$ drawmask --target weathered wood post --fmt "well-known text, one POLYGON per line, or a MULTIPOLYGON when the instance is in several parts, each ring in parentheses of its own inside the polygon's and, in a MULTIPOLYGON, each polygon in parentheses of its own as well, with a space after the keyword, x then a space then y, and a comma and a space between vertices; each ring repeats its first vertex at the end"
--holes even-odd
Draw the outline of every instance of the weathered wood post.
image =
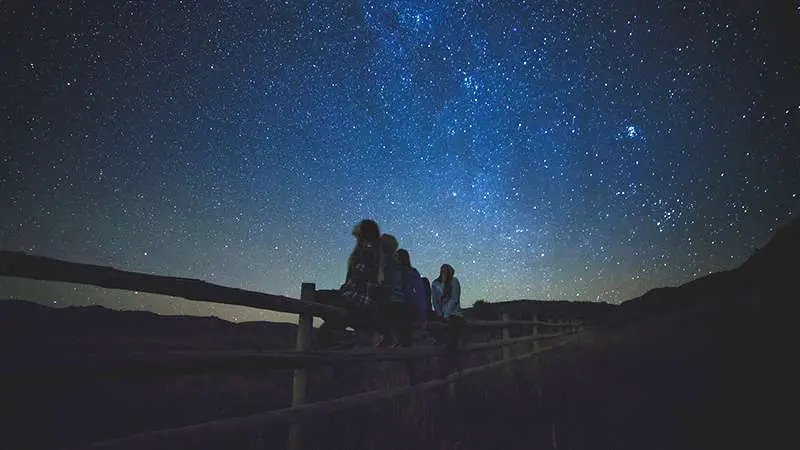
MULTIPOLYGON (((534 355, 531 359, 532 366, 533 386, 538 398, 542 398, 542 388, 539 379, 541 371, 540 370, 540 359, 539 355, 534 355)), ((540 347, 539 340, 537 339, 539 335, 539 325, 535 323, 532 327, 532 351, 535 352, 539 351, 540 347)), ((536 322, 539 321, 538 313, 534 313, 532 321, 536 322)))
MULTIPOLYGON (((310 349, 311 337, 313 326, 313 314, 307 313, 299 314, 296 343, 296 351, 306 351, 310 349)), ((292 396, 292 407, 298 406, 304 404, 306 400, 307 387, 308 381, 308 372, 306 368, 294 369, 292 396)), ((303 446, 303 436, 302 427, 298 422, 291 426, 289 435, 288 450, 302 450, 303 446)), ((301 300, 314 303, 315 283, 302 283, 301 290, 301 300)))
POLYGON ((456 382, 452 382, 447 385, 447 389, 446 393, 448 401, 449 400, 454 400, 456 395, 456 382))
MULTIPOLYGON (((503 354, 503 360, 511 359, 511 351, 510 346, 506 344, 502 346, 503 354)), ((510 328, 506 323, 502 330, 502 338, 505 342, 510 339, 510 328)), ((502 313, 502 321, 507 322, 511 320, 508 312, 502 313)))
MULTIPOLYGON (((504 344, 502 347, 502 356, 503 360, 508 360, 512 358, 511 347, 509 344, 504 344)), ((510 328, 509 324, 505 324, 502 329, 502 341, 507 341, 511 338, 510 328)), ((512 365, 507 364, 503 367, 505 372, 510 378, 514 373, 512 365)), ((502 314, 502 321, 507 322, 511 320, 511 314, 506 312, 502 314)))
MULTIPOLYGON (((457 325, 448 322, 448 333, 453 333, 454 331, 449 327, 457 326, 461 326, 458 331, 458 338, 455 343, 455 348, 448 348, 447 352, 452 352, 452 354, 444 355, 448 362, 447 361, 448 373, 451 370, 460 371, 460 366, 459 355, 462 345, 463 332, 466 328, 465 324, 457 325)), ((447 399, 451 401, 455 399, 456 395, 456 382, 452 382, 447 385, 446 392, 447 399)), ((453 336, 448 336, 448 343, 451 338, 453 336)))

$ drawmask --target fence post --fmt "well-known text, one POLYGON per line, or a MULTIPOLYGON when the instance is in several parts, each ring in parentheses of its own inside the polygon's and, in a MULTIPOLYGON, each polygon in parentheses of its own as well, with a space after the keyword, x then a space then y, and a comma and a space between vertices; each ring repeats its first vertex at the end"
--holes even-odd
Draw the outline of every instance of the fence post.
MULTIPOLYGON (((467 328, 462 324, 458 331, 458 338, 455 344, 456 348, 446 350, 448 351, 452 351, 452 354, 448 354, 444 357, 449 361, 447 362, 448 372, 451 370, 461 371, 459 357, 460 357, 459 353, 462 347, 461 342, 463 336, 463 332, 467 328)), ((446 390, 447 399, 451 401, 455 399, 456 395, 456 381, 448 383, 446 390)), ((449 327, 458 326, 452 323, 448 323, 448 333, 453 333, 453 330, 449 327)), ((448 336, 448 340, 453 338, 448 336)))
MULTIPOLYGON (((510 344, 502 345, 502 354, 503 360, 508 360, 512 357, 510 344)), ((502 327, 502 338, 504 341, 509 340, 511 336, 509 324, 502 327)), ((514 372, 514 368, 510 364, 506 364, 504 368, 505 373, 509 376, 513 376, 514 372)), ((502 314, 502 321, 506 322, 511 320, 511 315, 507 312, 502 314)))
MULTIPOLYGON (((503 345, 502 349, 503 351, 503 360, 511 359, 511 350, 509 345, 503 345)), ((505 325, 502 330, 502 340, 510 340, 510 329, 508 325, 505 325)), ((505 321, 510 321, 510 313, 506 312, 502 314, 502 321, 507 322, 505 321)))
POLYGON ((447 396, 448 400, 454 400, 456 395, 456 382, 452 382, 447 385, 447 396))
MULTIPOLYGON (((296 351, 307 351, 310 347, 313 324, 313 315, 309 313, 304 313, 299 315, 296 343, 296 351)), ((306 400, 308 377, 308 373, 307 369, 303 368, 294 370, 292 396, 292 407, 298 406, 304 404, 306 400)), ((303 447, 303 434, 301 425, 296 423, 291 426, 289 435, 288 450, 301 450, 303 447)), ((301 290, 301 301, 314 302, 315 283, 302 283, 301 290)))
MULTIPOLYGON (((532 369, 533 386, 538 398, 542 399, 542 387, 539 380, 540 374, 540 355, 535 355, 531 359, 532 369)), ((537 352, 541 347, 537 338, 539 334, 539 326, 535 323, 532 328, 532 351, 537 352)), ((538 312, 533 314, 533 321, 538 322, 539 320, 538 312)))

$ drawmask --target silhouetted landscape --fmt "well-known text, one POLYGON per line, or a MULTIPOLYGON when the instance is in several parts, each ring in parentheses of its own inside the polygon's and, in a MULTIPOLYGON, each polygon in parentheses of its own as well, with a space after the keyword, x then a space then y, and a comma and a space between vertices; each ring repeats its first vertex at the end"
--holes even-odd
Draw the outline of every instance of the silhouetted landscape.
POLYGON ((429 450, 684 450, 797 448, 792 414, 798 373, 794 360, 800 243, 800 8, 797 1, 375 1, 0 1, 0 450, 429 450))
MULTIPOLYGON (((337 413, 312 424, 312 448, 512 448, 628 449, 651 448, 764 448, 789 439, 789 394, 795 382, 791 305, 797 300, 796 259, 800 251, 800 220, 794 219, 739 268, 697 279, 678 287, 656 289, 620 305, 523 301, 483 304, 466 312, 467 317, 494 318, 506 312, 517 318, 578 319, 595 325, 572 344, 542 355, 538 360, 515 364, 512 374, 499 371, 462 382, 455 400, 449 402, 437 391, 337 413)), ((293 348, 296 326, 282 323, 233 323, 214 318, 161 316, 142 311, 114 311, 99 306, 53 308, 29 302, 0 301, 1 356, 4 362, 3 403, 4 440, 18 449, 60 448, 145 431, 282 408, 289 404, 291 377, 289 370, 174 374, 153 377, 117 376, 79 380, 59 378, 59 367, 42 363, 73 355, 96 357, 134 353, 156 356, 166 351, 231 349, 268 350, 293 348), (45 367, 48 373, 36 373, 37 367, 45 367)), ((402 363, 364 363, 335 370, 324 368, 311 370, 310 399, 316 401, 409 382, 402 363)), ((228 448, 281 447, 286 428, 265 428, 236 442, 216 443, 228 448)), ((436 359, 413 363, 418 381, 436 377, 436 359)), ((497 350, 470 356, 465 366, 496 358, 497 350)))
POLYGON ((0 302, 0 326, 8 344, 24 341, 26 345, 47 347, 56 346, 68 350, 73 347, 83 350, 96 345, 98 349, 121 351, 128 348, 137 350, 150 349, 156 350, 201 348, 284 349, 294 347, 296 326, 288 323, 262 322, 233 323, 214 317, 165 316, 145 311, 120 311, 97 306, 54 308, 33 302, 8 300, 0 302))

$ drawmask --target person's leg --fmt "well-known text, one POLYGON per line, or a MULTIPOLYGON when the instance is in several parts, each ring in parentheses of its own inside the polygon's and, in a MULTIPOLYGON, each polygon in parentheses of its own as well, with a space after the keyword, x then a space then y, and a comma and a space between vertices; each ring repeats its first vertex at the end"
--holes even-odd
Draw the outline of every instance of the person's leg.
POLYGON ((404 347, 411 347, 413 340, 413 325, 417 318, 417 314, 415 308, 411 305, 405 303, 401 305, 401 316, 402 320, 400 324, 400 344, 404 347))
POLYGON ((459 345, 461 326, 460 317, 455 316, 451 316, 443 320, 447 325, 447 329, 443 330, 441 342, 445 344, 445 353, 443 358, 445 373, 448 374, 460 370, 459 351, 460 345, 459 345))
MULTIPOLYGON (((329 290, 324 292, 324 295, 320 295, 316 300, 321 303, 344 309, 349 309, 349 306, 338 290, 329 290)), ((327 332, 337 330, 344 327, 344 323, 340 319, 332 318, 327 318, 320 327, 320 331, 327 332)))
POLYGON ((348 326, 354 330, 356 343, 365 343, 371 341, 373 337, 374 327, 372 316, 371 308, 367 307, 362 307, 356 309, 351 312, 351 316, 347 323, 348 326))
POLYGON ((324 345, 333 343, 344 336, 346 328, 350 325, 354 330, 358 327, 363 327, 362 308, 354 304, 338 290, 323 290, 318 292, 315 301, 346 310, 351 314, 350 318, 329 318, 325 320, 318 330, 319 341, 324 345))
POLYGON ((332 341, 333 332, 336 327, 331 321, 330 319, 326 319, 319 328, 317 332, 318 342, 322 344, 326 344, 332 341))
POLYGON ((391 343, 391 333, 392 329, 390 320, 391 314, 391 306, 389 302, 378 302, 373 309, 372 321, 374 328, 374 332, 373 345, 377 347, 385 347, 391 343))
POLYGON ((441 325, 448 323, 441 316, 435 315, 431 321, 435 326, 431 328, 433 336, 437 344, 443 344, 447 342, 448 330, 441 325))
POLYGON ((402 323, 402 309, 401 311, 402 304, 397 302, 390 302, 386 304, 384 318, 386 325, 386 333, 388 341, 388 345, 393 348, 400 346, 400 334, 402 323))
POLYGON ((334 344, 344 333, 346 326, 345 322, 337 318, 327 318, 320 326, 316 333, 317 338, 316 340, 319 345, 323 347, 334 344))
POLYGON ((349 327, 353 329, 358 337, 357 340, 361 342, 371 341, 374 343, 376 336, 380 329, 377 310, 377 306, 373 305, 356 307, 351 309, 349 318, 345 322, 344 328, 349 327))
POLYGON ((463 322, 463 318, 459 316, 451 316, 447 319, 448 329, 448 340, 447 344, 449 348, 455 349, 459 348, 462 335, 463 322))

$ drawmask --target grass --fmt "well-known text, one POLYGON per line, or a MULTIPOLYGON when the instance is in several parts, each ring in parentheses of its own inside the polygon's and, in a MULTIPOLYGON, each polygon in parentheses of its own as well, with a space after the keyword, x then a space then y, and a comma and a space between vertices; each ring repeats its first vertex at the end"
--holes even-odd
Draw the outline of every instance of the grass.
MULTIPOLYGON (((523 362, 460 381, 455 400, 448 400, 443 388, 321 417, 307 425, 307 449, 359 450, 426 449, 618 449, 765 448, 788 437, 788 417, 778 411, 794 406, 785 398, 798 374, 789 367, 794 343, 787 301, 765 307, 766 298, 750 298, 740 301, 700 308, 584 335, 580 342, 523 362)), ((18 449, 56 448, 160 428, 172 427, 285 407, 290 401, 291 370, 267 373, 175 375, 148 381, 108 380, 95 384, 0 386, 3 403, 3 422, 11 431, 5 439, 18 449)), ((311 370, 308 401, 316 401, 409 383, 404 363, 387 362, 311 370)), ((285 447, 286 427, 264 428, 221 442, 203 441, 192 448, 260 449, 285 447)), ((432 359, 415 363, 411 371, 417 380, 427 380, 441 375, 441 361, 432 359)), ((499 359, 500 349, 471 354, 462 362, 465 367, 499 359)))

